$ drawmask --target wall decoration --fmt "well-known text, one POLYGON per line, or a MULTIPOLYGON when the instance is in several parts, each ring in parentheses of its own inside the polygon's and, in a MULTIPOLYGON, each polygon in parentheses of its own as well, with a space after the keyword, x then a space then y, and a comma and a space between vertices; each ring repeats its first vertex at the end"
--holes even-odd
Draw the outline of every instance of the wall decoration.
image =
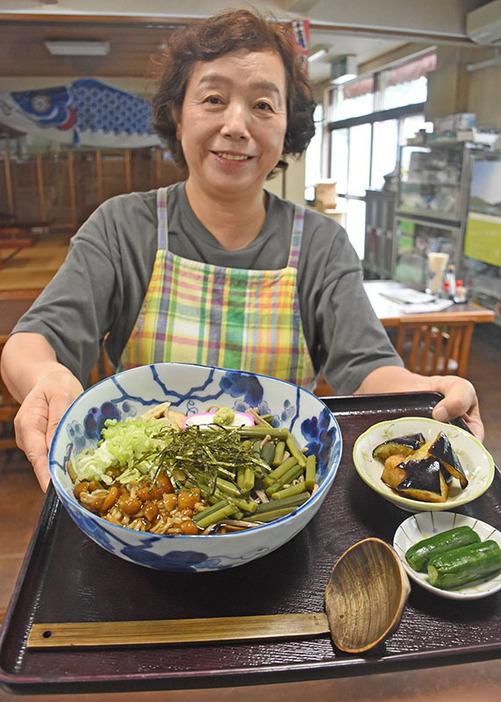
POLYGON ((24 91, 18 91, 0 94, 0 122, 20 132, 70 145, 97 148, 140 148, 159 146, 161 142, 151 129, 151 104, 145 100, 91 78, 76 80, 71 85, 24 91))

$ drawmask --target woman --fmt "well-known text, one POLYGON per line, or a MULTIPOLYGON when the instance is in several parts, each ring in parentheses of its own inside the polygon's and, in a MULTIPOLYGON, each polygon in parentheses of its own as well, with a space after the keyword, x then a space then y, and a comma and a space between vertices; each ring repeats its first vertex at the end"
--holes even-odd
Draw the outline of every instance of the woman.
POLYGON ((64 409, 80 394, 105 338, 108 354, 115 365, 123 368, 159 361, 182 361, 244 369, 273 375, 310 388, 321 370, 337 394, 436 390, 445 396, 433 412, 438 420, 464 416, 480 438, 484 435, 475 392, 471 384, 457 377, 421 377, 404 369, 363 292, 361 267, 343 229, 319 213, 297 207, 266 192, 263 184, 284 154, 302 154, 313 134, 313 101, 287 28, 242 9, 223 13, 174 34, 167 47, 162 80, 154 102, 155 127, 167 141, 176 161, 187 168, 187 181, 156 191, 118 196, 100 206, 73 239, 65 264, 14 330, 2 355, 2 373, 9 390, 22 404, 15 421, 17 441, 33 465, 43 490, 48 484, 47 448, 64 409))

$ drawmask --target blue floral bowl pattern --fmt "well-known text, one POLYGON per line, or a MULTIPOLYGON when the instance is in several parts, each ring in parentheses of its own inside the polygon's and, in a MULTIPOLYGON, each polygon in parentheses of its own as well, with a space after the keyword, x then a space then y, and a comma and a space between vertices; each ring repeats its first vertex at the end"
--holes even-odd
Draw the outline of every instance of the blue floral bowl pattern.
POLYGON ((105 549, 122 558, 150 568, 171 571, 207 571, 234 567, 264 556, 284 544, 298 534, 314 516, 323 502, 333 482, 342 455, 342 437, 336 419, 321 400, 311 393, 290 383, 255 374, 190 364, 160 363, 124 371, 104 380, 88 389, 70 407, 60 421, 49 451, 49 469, 55 490, 70 515, 83 532, 105 549), (221 535, 159 535, 136 531, 115 525, 84 509, 74 497, 72 482, 67 470, 68 461, 86 447, 96 447, 104 421, 109 418, 123 419, 140 415, 155 405, 167 401, 171 403, 172 408, 187 414, 206 411, 209 406, 216 404, 244 411, 252 407, 272 416, 274 426, 288 428, 298 444, 317 456, 317 481, 319 488, 311 498, 292 513, 271 523, 248 530, 221 535))

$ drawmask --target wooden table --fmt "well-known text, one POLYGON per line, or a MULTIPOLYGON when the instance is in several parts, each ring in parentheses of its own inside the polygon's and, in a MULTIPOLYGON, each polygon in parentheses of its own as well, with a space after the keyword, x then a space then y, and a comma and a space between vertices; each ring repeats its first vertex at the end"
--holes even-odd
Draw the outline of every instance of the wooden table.
POLYGON ((34 245, 38 240, 41 235, 47 233, 49 226, 49 222, 18 222, 6 220, 0 223, 0 250, 7 250, 7 254, 0 260, 0 268, 7 261, 23 249, 34 245))
POLYGON ((475 324, 481 322, 492 322, 495 316, 493 311, 471 302, 451 305, 441 310, 431 310, 409 313, 410 305, 399 304, 389 299, 388 295, 408 288, 400 282, 388 280, 372 280, 364 282, 364 288, 377 315, 384 327, 388 329, 393 344, 409 370, 426 375, 447 374, 452 373, 466 378, 471 341, 475 324))
POLYGON ((390 293, 396 290, 408 288, 409 287, 397 281, 387 280, 369 280, 363 282, 364 288, 377 315, 384 327, 397 327, 400 319, 420 321, 426 324, 453 321, 470 321, 474 323, 494 321, 494 312, 478 304, 470 302, 462 304, 454 304, 439 312, 430 312, 415 314, 410 314, 402 312, 402 306, 385 297, 383 293, 390 293))

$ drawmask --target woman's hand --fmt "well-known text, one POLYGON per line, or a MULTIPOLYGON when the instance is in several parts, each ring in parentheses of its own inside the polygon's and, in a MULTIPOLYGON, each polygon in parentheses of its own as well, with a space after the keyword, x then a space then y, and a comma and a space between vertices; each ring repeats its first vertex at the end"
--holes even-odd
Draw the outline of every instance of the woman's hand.
POLYGON ((1 359, 1 367, 2 377, 8 390, 21 406, 14 421, 17 445, 22 449, 33 466, 41 487, 45 491, 49 482, 48 461, 48 451, 53 434, 62 415, 72 402, 84 390, 78 380, 65 366, 58 362, 55 351, 44 337, 37 333, 18 333, 9 337, 2 352, 1 359))
POLYGON ((446 422, 459 416, 465 420, 473 434, 482 442, 484 438, 484 428, 480 414, 479 404, 475 389, 471 383, 463 378, 452 376, 433 376, 428 379, 432 382, 434 392, 435 391, 444 395, 444 399, 437 403, 433 411, 432 416, 435 420, 446 422))
POLYGON ((458 418, 464 419, 472 432, 482 442, 484 438, 484 427, 481 419, 478 399, 474 386, 466 379, 456 376, 423 376, 409 371, 404 368, 385 366, 372 371, 363 382, 356 392, 358 394, 403 392, 436 392, 441 394, 445 397, 437 403, 431 415, 435 420, 445 422, 458 418))
POLYGON ((33 467, 41 487, 45 492, 49 484, 48 452, 53 435, 60 419, 73 400, 80 395, 83 389, 79 381, 66 369, 61 367, 40 378, 33 388, 26 396, 15 418, 14 423, 17 444, 23 450, 33 467))

